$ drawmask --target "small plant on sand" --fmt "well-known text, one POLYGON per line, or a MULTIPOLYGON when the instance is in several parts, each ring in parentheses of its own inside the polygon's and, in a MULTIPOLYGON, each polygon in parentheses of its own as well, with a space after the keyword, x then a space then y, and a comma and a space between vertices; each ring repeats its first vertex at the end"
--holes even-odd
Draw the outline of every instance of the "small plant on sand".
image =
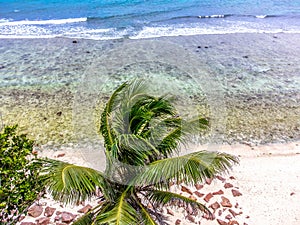
POLYGON ((22 134, 20 135, 16 134, 17 126, 6 126, 0 136, 0 213, 0 224, 15 224, 19 215, 25 212, 41 191, 43 187, 38 179, 39 172, 41 168, 40 164, 34 161, 35 156, 32 154, 33 142, 32 140, 27 139, 26 135, 22 134))
POLYGON ((145 84, 141 81, 134 81, 130 83, 125 83, 116 89, 108 101, 101 117, 100 133, 104 136, 106 160, 106 169, 103 173, 92 169, 53 160, 45 161, 45 178, 48 189, 55 199, 67 203, 74 203, 83 201, 95 195, 98 187, 103 195, 100 204, 73 223, 78 225, 99 224, 121 224, 128 225, 145 224, 166 224, 165 219, 161 213, 160 208, 169 203, 178 200, 196 210, 211 214, 205 205, 176 193, 168 192, 170 182, 183 181, 189 184, 194 184, 228 170, 237 160, 234 156, 223 153, 200 151, 181 156, 174 156, 179 150, 180 144, 187 142, 190 135, 208 126, 208 121, 203 118, 197 118, 186 121, 181 118, 169 99, 165 97, 156 97, 147 94, 145 84))

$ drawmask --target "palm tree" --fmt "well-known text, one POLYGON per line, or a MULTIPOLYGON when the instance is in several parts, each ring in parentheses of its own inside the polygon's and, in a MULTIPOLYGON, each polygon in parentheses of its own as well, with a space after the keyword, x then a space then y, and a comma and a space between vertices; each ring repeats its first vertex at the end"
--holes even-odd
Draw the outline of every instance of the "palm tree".
POLYGON ((73 203, 80 202, 95 196, 96 190, 100 189, 102 194, 101 203, 74 223, 78 225, 99 224, 135 225, 140 224, 148 225, 167 224, 163 216, 158 209, 175 200, 179 200, 194 209, 210 214, 209 210, 205 205, 186 197, 168 191, 170 182, 183 181, 188 184, 203 182, 207 178, 212 178, 217 174, 227 171, 238 161, 236 157, 224 153, 201 151, 179 156, 173 153, 178 153, 180 145, 188 142, 190 134, 205 129, 208 125, 208 121, 203 118, 197 118, 187 121, 181 118, 169 99, 165 96, 157 97, 146 94, 146 84, 142 81, 136 80, 129 83, 127 82, 118 87, 110 97, 103 111, 101 118, 100 132, 103 136, 106 156, 106 170, 101 172, 88 168, 53 160, 45 160, 45 173, 44 177, 46 184, 54 199, 67 203, 73 203))

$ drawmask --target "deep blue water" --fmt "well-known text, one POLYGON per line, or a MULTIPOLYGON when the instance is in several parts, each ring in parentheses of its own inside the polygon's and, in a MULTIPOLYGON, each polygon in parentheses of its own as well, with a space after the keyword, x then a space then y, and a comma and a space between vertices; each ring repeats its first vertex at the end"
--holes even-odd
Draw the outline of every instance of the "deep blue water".
POLYGON ((300 0, 202 0, 182 0, 178 1, 166 0, 90 0, 76 0, 66 1, 58 0, 54 1, 44 0, 0 0, 0 38, 43 37, 55 37, 59 36, 77 38, 106 39, 127 38, 141 38, 167 36, 202 34, 210 34, 262 32, 273 33, 281 32, 300 33, 300 0))

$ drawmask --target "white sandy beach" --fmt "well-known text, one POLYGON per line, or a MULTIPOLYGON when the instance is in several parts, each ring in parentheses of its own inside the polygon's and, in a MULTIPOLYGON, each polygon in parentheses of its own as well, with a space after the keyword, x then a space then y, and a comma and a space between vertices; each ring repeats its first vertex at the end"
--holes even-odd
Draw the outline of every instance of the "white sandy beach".
MULTIPOLYGON (((223 176, 226 180, 222 181, 218 179, 213 180, 211 184, 205 184, 198 192, 204 193, 203 198, 193 194, 201 203, 205 203, 208 206, 215 202, 221 203, 221 196, 228 198, 233 207, 221 207, 215 211, 215 220, 206 220, 200 215, 194 217, 196 223, 203 225, 209 225, 220 224, 221 220, 230 224, 278 225, 298 225, 300 222, 300 186, 300 141, 281 144, 271 144, 258 146, 238 145, 226 145, 218 146, 219 151, 234 154, 240 158, 240 164, 234 167, 230 173, 223 176), (213 196, 207 203, 203 200, 207 194, 216 192, 223 190, 224 194, 213 194, 213 196), (234 197, 232 194, 233 189, 237 190, 243 195, 234 197), (224 183, 230 183, 234 186, 231 188, 224 188, 224 183), (229 209, 241 215, 232 216, 229 209), (227 215, 231 215, 231 220, 225 219, 227 215), (218 211, 222 211, 222 215, 218 216, 218 211)), ((53 151, 41 152, 40 156, 44 156, 56 158, 61 152, 66 154, 59 158, 68 161, 83 164, 85 159, 82 158, 81 152, 67 150, 57 152, 53 151)), ((187 219, 187 212, 181 208, 177 208, 169 206, 167 208, 173 212, 175 216, 169 215, 165 209, 164 213, 169 217, 170 224, 175 224, 177 219, 181 220, 181 225, 186 224, 196 224, 187 219)), ((43 199, 39 202, 45 202, 43 207, 49 206, 57 209, 57 211, 64 211, 78 214, 77 210, 84 206, 68 207, 61 207, 60 204, 48 199, 43 199)), ((188 197, 187 193, 181 191, 181 185, 170 189, 176 191, 188 197)), ((21 222, 33 222, 38 218, 28 216, 21 222)), ((54 222, 55 214, 50 219, 51 224, 60 224, 54 222)), ((187 187, 193 192, 198 190, 194 187, 187 187)), ((204 145, 197 149, 205 149, 204 145)), ((43 213, 40 217, 44 217, 43 213)))

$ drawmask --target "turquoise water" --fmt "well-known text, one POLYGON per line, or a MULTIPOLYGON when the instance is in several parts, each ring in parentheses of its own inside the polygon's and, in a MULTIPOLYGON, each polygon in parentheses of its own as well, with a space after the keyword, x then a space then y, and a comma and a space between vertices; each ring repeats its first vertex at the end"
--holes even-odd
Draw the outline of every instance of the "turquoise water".
POLYGON ((249 33, 276 33, 280 32, 295 33, 300 33, 300 1, 291 0, 279 1, 266 0, 262 1, 246 0, 233 0, 177 1, 162 0, 148 1, 138 0, 132 1, 126 0, 104 1, 95 0, 81 1, 76 0, 68 1, 58 1, 41 0, 37 1, 3 0, 0 3, 0 38, 42 38, 63 37, 97 39, 101 40, 110 39, 128 38, 137 39, 153 37, 204 34, 249 33))

